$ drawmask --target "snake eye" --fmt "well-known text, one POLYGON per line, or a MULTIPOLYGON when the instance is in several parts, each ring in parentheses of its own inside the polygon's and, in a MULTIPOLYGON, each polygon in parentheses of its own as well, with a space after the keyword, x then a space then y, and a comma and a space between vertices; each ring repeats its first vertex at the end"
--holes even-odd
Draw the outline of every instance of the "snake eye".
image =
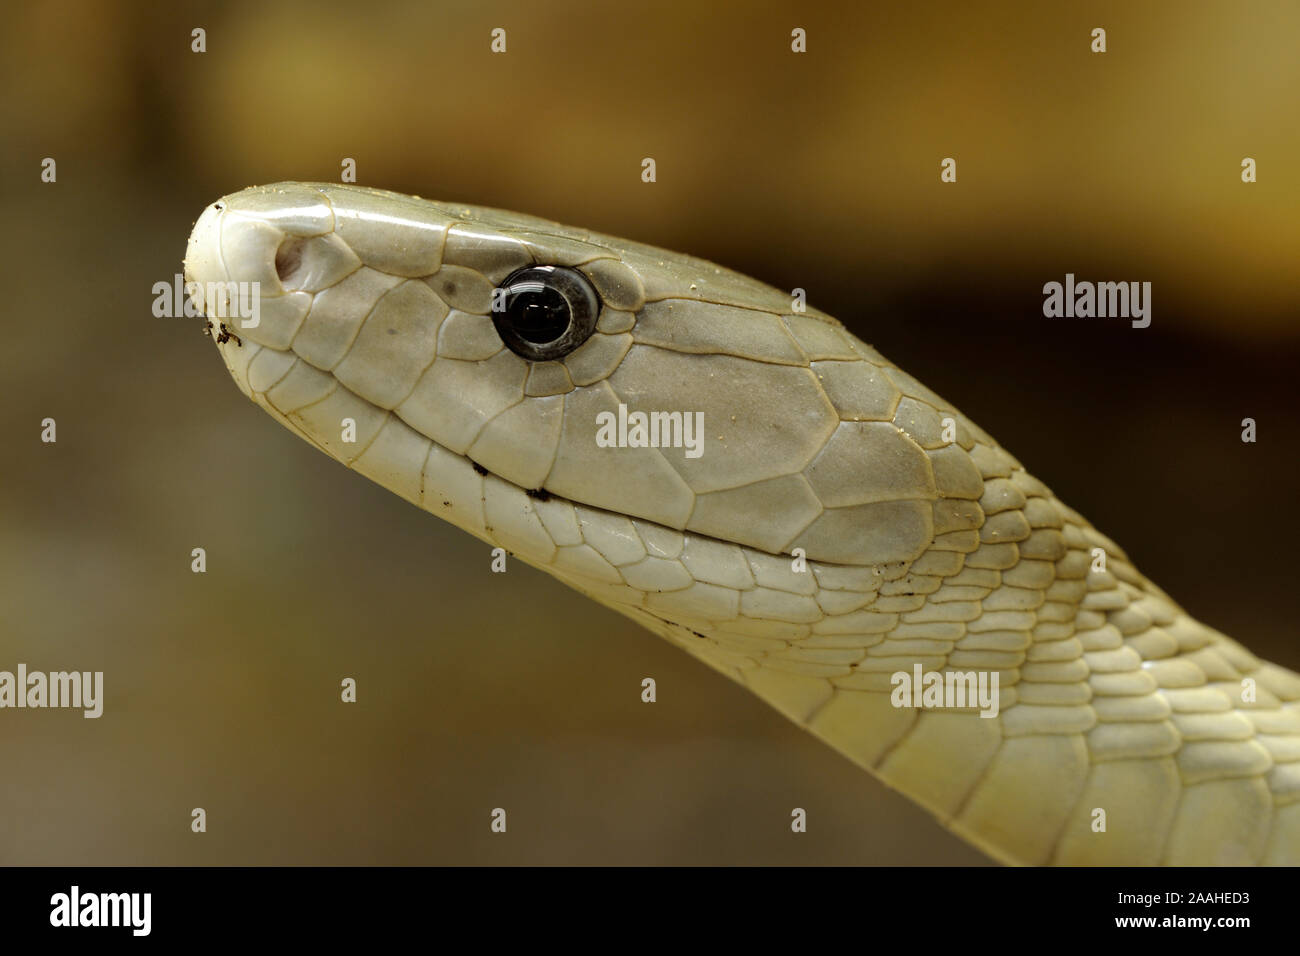
POLYGON ((521 269, 513 273, 501 284, 493 298, 493 323, 504 344, 513 352, 527 359, 539 361, 560 359, 585 342, 594 331, 600 308, 600 299, 586 278, 577 270, 556 266, 535 266, 521 269))

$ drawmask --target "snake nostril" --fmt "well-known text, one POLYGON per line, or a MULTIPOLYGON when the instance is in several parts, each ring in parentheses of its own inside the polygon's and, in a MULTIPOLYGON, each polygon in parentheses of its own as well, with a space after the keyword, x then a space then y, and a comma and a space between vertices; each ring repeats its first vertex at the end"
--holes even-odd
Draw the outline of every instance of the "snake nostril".
POLYGON ((305 241, 297 237, 290 237, 280 244, 277 250, 275 258, 275 266, 278 277, 283 282, 299 270, 302 264, 305 241))

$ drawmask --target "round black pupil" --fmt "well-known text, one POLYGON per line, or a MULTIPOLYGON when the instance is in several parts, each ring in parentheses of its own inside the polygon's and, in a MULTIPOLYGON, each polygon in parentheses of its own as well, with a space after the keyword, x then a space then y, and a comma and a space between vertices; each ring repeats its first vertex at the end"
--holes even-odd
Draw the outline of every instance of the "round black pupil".
POLYGON ((533 344, 542 345, 558 340, 568 329, 571 317, 569 304, 561 293, 553 288, 531 285, 513 295, 506 309, 511 318, 515 333, 521 338, 533 344))

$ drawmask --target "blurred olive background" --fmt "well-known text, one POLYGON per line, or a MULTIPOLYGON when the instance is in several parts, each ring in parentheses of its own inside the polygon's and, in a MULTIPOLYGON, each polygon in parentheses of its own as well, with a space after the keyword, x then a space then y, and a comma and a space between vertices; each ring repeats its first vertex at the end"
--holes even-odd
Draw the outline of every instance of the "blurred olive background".
POLYGON ((4 317, 0 354, 5 448, 0 480, 0 668, 104 670, 107 702, 99 721, 68 711, 0 711, 0 862, 72 864, 401 863, 983 863, 927 816, 735 686, 635 626, 520 564, 491 575, 488 548, 331 462, 247 403, 193 320, 153 318, 151 285, 178 272, 191 223, 208 201, 252 183, 337 179, 344 156, 356 159, 360 183, 524 211, 705 256, 787 289, 796 287, 983 425, 1196 616, 1294 668, 1299 479, 1294 448, 1300 257, 1300 6, 1294 3, 810 4, 806 3, 376 3, 30 4, 10 9, 0 46, 4 317), (1153 282, 1153 323, 1043 319, 1041 286, 1064 277, 1153 282), (809 810, 809 833, 788 832, 794 806, 809 810), (659 703, 639 702, 642 677, 658 679, 659 703), (493 807, 509 811, 509 833, 488 832, 493 807), (358 704, 339 703, 340 680, 358 681, 358 704), (1240 442, 1240 420, 1258 419, 1259 443, 1240 442), (1090 30, 1107 29, 1109 53, 1090 53, 1090 30), (57 419, 57 445, 38 441, 42 418, 57 419), (190 833, 191 808, 207 809, 208 833, 190 833), (940 183, 940 160, 957 159, 958 183, 940 183), (507 54, 489 52, 492 28, 507 29, 507 54), (57 159, 57 184, 39 182, 42 158, 57 159), (1259 183, 1239 181, 1245 156, 1258 160, 1259 183), (207 549, 208 573, 190 573, 193 547, 207 549), (808 53, 789 51, 793 27, 807 29, 808 53), (658 183, 639 181, 645 156, 657 159, 658 183), (190 52, 192 28, 207 30, 207 53, 190 52))

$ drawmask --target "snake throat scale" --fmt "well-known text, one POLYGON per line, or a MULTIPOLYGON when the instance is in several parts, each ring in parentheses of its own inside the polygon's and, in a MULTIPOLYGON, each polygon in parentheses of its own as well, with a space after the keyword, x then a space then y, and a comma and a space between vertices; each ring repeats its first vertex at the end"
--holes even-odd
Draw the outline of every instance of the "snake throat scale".
POLYGON ((1300 861, 1300 678, 1187 615, 1098 531, 953 406, 815 308, 795 312, 790 295, 696 258, 507 211, 442 203, 357 186, 285 183, 235 192, 206 208, 192 230, 184 266, 189 289, 213 323, 214 341, 238 388, 286 428, 383 487, 636 621, 741 684, 995 859, 1017 864, 1294 864, 1300 861), (703 416, 699 448, 602 445, 596 423, 637 412, 703 416), (898 695, 904 674, 949 691, 976 674, 994 706, 960 694, 942 707, 898 695), (231 283, 259 284, 257 321, 231 316, 231 283))

